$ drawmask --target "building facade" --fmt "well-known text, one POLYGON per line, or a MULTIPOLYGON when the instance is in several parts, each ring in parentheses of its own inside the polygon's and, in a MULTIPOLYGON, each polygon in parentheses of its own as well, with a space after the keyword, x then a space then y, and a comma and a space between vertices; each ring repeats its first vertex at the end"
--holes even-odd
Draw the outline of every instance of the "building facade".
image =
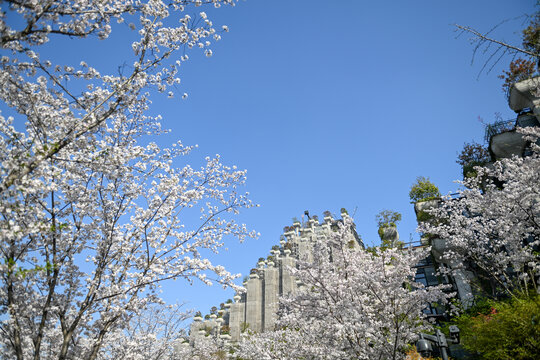
MULTIPOLYGON (((246 292, 234 295, 234 301, 223 304, 222 308, 204 319, 200 317, 195 317, 190 329, 190 337, 192 341, 198 336, 218 336, 225 341, 238 341, 242 332, 248 329, 252 331, 261 332, 273 330, 277 319, 279 297, 285 294, 294 293, 302 284, 288 271, 295 267, 299 259, 311 261, 314 240, 329 237, 339 223, 349 215, 343 212, 340 219, 336 220, 331 216, 325 216, 323 222, 319 222, 315 216, 303 224, 296 220, 291 226, 285 227, 278 246, 274 245, 267 258, 260 258, 256 268, 251 269, 249 277, 243 283, 246 292)), ((359 247, 365 247, 353 228, 351 231, 351 245, 359 247)))

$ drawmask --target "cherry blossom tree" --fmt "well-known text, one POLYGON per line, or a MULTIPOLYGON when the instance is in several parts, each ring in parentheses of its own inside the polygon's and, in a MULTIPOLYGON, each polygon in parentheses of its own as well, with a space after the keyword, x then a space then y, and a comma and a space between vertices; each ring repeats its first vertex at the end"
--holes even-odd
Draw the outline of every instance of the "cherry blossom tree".
POLYGON ((540 147, 535 143, 540 136, 540 128, 524 128, 519 130, 530 143, 531 156, 506 158, 497 161, 491 166, 475 167, 476 175, 461 182, 466 188, 460 192, 459 199, 440 202, 438 207, 427 211, 438 221, 429 221, 421 224, 421 231, 436 235, 446 242, 444 257, 460 264, 468 264, 479 269, 479 276, 485 276, 491 283, 495 295, 499 290, 511 295, 515 290, 527 292, 530 287, 537 289, 540 266, 540 258, 537 250, 540 243, 540 147))
POLYGON ((108 341, 107 345, 102 354, 104 359, 109 359, 113 360, 118 359, 146 360, 173 359, 177 357, 179 353, 178 351, 179 345, 186 339, 185 321, 191 317, 191 312, 184 309, 178 304, 165 306, 155 304, 146 309, 137 312, 130 320, 125 329, 119 329, 109 336, 114 337, 114 341, 108 341))
POLYGON ((219 156, 207 157, 200 168, 191 167, 185 158, 194 149, 179 142, 168 148, 161 148, 152 140, 161 133, 160 117, 148 114, 151 89, 173 95, 179 82, 178 71, 190 48, 201 48, 209 57, 211 41, 217 41, 225 27, 218 31, 205 13, 196 8, 206 2, 215 6, 235 4, 230 0, 195 1, 181 0, 42 1, 28 0, 5 1, 0 16, 0 42, 3 54, 0 60, 0 99, 6 116, 0 114, 0 334, 0 358, 13 359, 104 359, 121 352, 125 358, 136 358, 144 337, 130 335, 134 318, 146 309, 160 304, 159 287, 163 281, 174 279, 199 279, 208 284, 214 280, 226 286, 233 286, 234 275, 205 258, 204 251, 216 253, 229 237, 243 239, 254 234, 235 221, 234 215, 253 204, 237 189, 244 184, 246 172, 222 164, 219 156), (119 73, 102 73, 90 64, 56 63, 40 57, 41 46, 65 36, 84 42, 85 37, 97 36, 105 42, 113 30, 127 23, 137 38, 132 45, 132 63, 120 67, 119 73), (186 14, 190 8, 199 12, 196 16, 186 14), (131 341, 119 341, 122 334, 131 341))
POLYGON ((203 336, 201 337, 196 337, 192 338, 190 343, 185 342, 177 346, 173 356, 167 359, 178 360, 226 360, 231 352, 232 344, 225 342, 220 339, 213 336, 203 336))
POLYGON ((376 249, 368 251, 356 246, 350 246, 352 221, 349 217, 331 238, 321 237, 313 245, 313 262, 299 261, 299 269, 289 269, 301 285, 299 290, 280 299, 281 315, 276 332, 249 335, 240 343, 239 357, 251 359, 351 359, 400 359, 405 357, 403 349, 416 339, 418 333, 430 327, 423 310, 434 302, 445 303, 448 296, 443 291, 444 286, 426 287, 414 281, 416 264, 428 255, 430 249, 376 249))

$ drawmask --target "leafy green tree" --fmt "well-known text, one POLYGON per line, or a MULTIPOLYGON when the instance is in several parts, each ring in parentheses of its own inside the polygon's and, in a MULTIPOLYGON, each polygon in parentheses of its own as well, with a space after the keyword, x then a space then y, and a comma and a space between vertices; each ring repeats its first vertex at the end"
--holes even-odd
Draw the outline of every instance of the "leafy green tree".
POLYGON ((402 216, 399 212, 395 212, 390 210, 381 210, 376 216, 376 221, 379 228, 384 227, 391 226, 395 226, 397 222, 401 221, 402 217, 402 216))
POLYGON ((428 178, 421 176, 417 177, 416 181, 411 187, 409 194, 409 196, 412 202, 418 202, 432 200, 440 197, 441 195, 439 190, 437 186, 432 183, 428 178))
POLYGON ((381 248, 402 247, 403 243, 398 241, 399 237, 396 229, 395 228, 397 222, 401 221, 402 215, 398 212, 393 211, 389 210, 382 210, 375 216, 378 227, 378 234, 381 240, 381 248))
POLYGON ((458 157, 457 163, 462 166, 463 174, 464 178, 476 176, 478 172, 473 168, 476 166, 482 166, 490 161, 490 155, 488 149, 484 146, 473 141, 474 142, 469 143, 465 143, 463 149, 458 157))

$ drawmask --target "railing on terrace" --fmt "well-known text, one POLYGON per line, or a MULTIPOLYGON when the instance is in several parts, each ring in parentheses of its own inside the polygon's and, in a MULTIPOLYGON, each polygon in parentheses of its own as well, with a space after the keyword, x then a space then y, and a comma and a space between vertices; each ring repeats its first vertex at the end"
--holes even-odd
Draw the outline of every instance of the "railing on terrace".
POLYGON ((489 124, 485 125, 485 129, 484 140, 487 144, 489 142, 492 136, 508 131, 515 129, 515 127, 516 119, 512 119, 510 120, 505 120, 497 121, 492 124, 489 124))
POLYGON ((445 200, 453 200, 461 198, 461 193, 457 192, 453 193, 446 195, 450 197, 445 200))

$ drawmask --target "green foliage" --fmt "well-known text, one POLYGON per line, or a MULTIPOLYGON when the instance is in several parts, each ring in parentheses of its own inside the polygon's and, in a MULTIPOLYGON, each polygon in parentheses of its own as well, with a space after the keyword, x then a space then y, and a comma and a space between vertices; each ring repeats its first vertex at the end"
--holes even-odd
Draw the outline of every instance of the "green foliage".
POLYGON ((466 350, 478 355, 480 359, 501 360, 529 360, 540 359, 540 296, 536 294, 530 296, 522 296, 503 301, 487 300, 481 301, 467 312, 452 321, 461 329, 461 341, 466 350))
POLYGON ((194 316, 195 317, 202 317, 202 313, 199 311, 197 311, 194 316))
POLYGON ((382 240, 384 235, 384 231, 385 227, 379 227, 378 230, 378 234, 381 240, 382 240))
POLYGON ((539 54, 540 52, 540 13, 537 12, 531 19, 529 26, 522 31, 522 35, 523 45, 524 49, 534 53, 539 54))
POLYGON ((417 217, 417 221, 420 222, 424 222, 429 221, 433 219, 433 215, 429 214, 428 212, 424 211, 420 210, 422 211, 418 211, 416 215, 417 217))
POLYGON ((222 325, 221 328, 221 334, 230 334, 230 327, 227 325, 222 325))
POLYGON ((517 82, 525 80, 533 77, 537 75, 536 64, 534 60, 523 59, 518 57, 509 64, 509 70, 504 70, 502 75, 497 76, 504 81, 502 87, 504 93, 509 97, 509 91, 513 84, 517 82))
POLYGON ((348 216, 348 212, 345 208, 341 208, 340 212, 342 213, 340 214, 347 214, 348 216))
POLYGON ((458 156, 458 160, 455 161, 462 166, 463 176, 465 178, 470 177, 474 177, 477 175, 477 171, 473 169, 476 166, 482 166, 490 161, 490 155, 488 150, 486 147, 475 142, 470 143, 465 143, 462 151, 458 156))
POLYGON ((440 198, 441 195, 437 186, 432 183, 428 178, 421 176, 417 177, 416 181, 411 187, 409 194, 410 199, 413 203, 418 202, 431 200, 435 199, 440 198))
POLYGON ((249 323, 245 322, 242 322, 240 325, 240 329, 241 333, 242 333, 246 332, 249 328, 249 323))
POLYGON ((377 214, 375 218, 378 226, 380 228, 382 227, 395 226, 397 222, 401 221, 402 217, 402 216, 399 212, 395 212, 390 210, 382 210, 377 214))
POLYGON ((398 212, 393 211, 389 210, 382 210, 377 214, 375 218, 378 226, 378 234, 381 240, 381 248, 387 249, 388 248, 401 247, 405 244, 399 241, 395 241, 394 239, 386 239, 385 236, 386 229, 390 227, 396 227, 396 223, 402 220, 402 215, 398 212))

